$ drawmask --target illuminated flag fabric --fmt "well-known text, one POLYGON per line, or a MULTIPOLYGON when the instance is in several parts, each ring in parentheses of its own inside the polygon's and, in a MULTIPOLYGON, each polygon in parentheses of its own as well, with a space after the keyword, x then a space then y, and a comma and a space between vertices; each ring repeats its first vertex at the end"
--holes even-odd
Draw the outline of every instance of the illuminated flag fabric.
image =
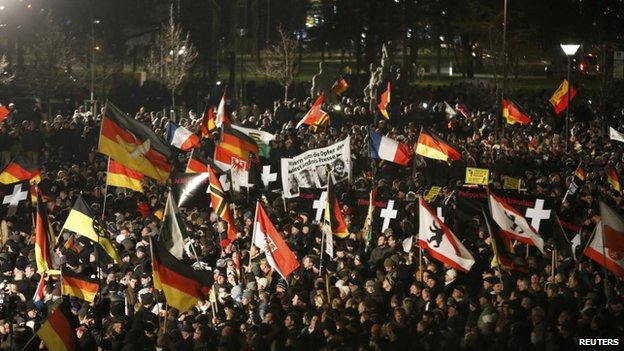
POLYGON ((143 192, 142 182, 144 178, 143 174, 130 169, 113 160, 114 159, 109 159, 109 162, 107 178, 107 184, 112 186, 124 188, 140 192, 143 192))
POLYGON ((482 210, 483 217, 485 220, 490 238, 490 244, 493 251, 493 255, 491 263, 491 267, 498 267, 508 272, 515 271, 524 272, 528 272, 528 264, 524 258, 515 254, 511 239, 501 233, 500 227, 493 221, 491 217, 482 210))
POLYGON ((33 295, 33 300, 37 306, 38 307, 43 307, 44 305, 43 300, 45 296, 45 292, 46 280, 47 275, 45 274, 40 274, 40 279, 37 285, 34 296, 33 295))
POLYGON ((221 139, 219 143, 219 147, 226 150, 231 154, 242 160, 248 161, 251 159, 250 155, 258 156, 259 150, 258 146, 253 138, 242 132, 228 125, 223 124, 221 128, 221 139))
POLYGON ((231 120, 226 111, 226 91, 224 91, 223 95, 217 108, 217 110, 215 120, 215 124, 217 128, 218 128, 225 124, 230 125, 231 124, 231 120))
POLYGON ((332 177, 329 177, 327 187, 327 191, 326 204, 324 214, 324 223, 330 227, 333 234, 334 235, 340 238, 347 238, 350 234, 343 218, 338 200, 334 189, 332 177))
POLYGON ((35 255, 37 267, 37 272, 50 275, 59 274, 59 263, 55 256, 54 250, 56 243, 54 234, 48 215, 46 207, 46 203, 42 201, 40 191, 38 194, 37 209, 35 221, 35 255))
POLYGON ((593 237, 585 250, 585 255, 610 271, 620 278, 624 278, 624 221, 620 215, 611 207, 601 201, 600 204, 600 210, 601 222, 596 225, 596 229, 593 237))
POLYGON ((446 101, 444 101, 444 111, 447 117, 447 119, 450 119, 456 116, 456 115, 460 113, 454 108, 446 101))
POLYGON ((98 147, 99 152, 108 156, 124 166, 148 176, 162 183, 166 182, 172 169, 171 159, 172 151, 167 143, 160 138, 147 126, 127 116, 120 110, 109 102, 106 106, 102 119, 98 147))
POLYGON ((422 130, 419 136, 419 138, 415 147, 415 153, 425 157, 444 161, 450 164, 453 161, 461 159, 461 152, 454 147, 431 132, 422 130))
POLYGON ((296 256, 290 249, 273 224, 270 220, 267 214, 259 202, 257 202, 254 224, 253 239, 253 244, 260 249, 260 251, 265 253, 267 261, 271 267, 277 271, 285 279, 300 266, 296 256))
POLYGON ((519 241, 528 244, 536 246, 544 254, 544 246, 543 239, 520 212, 509 204, 501 197, 496 196, 493 192, 489 191, 489 202, 491 215, 494 221, 500 228, 503 234, 507 236, 510 239, 519 241))
POLYGON ((108 236, 105 229, 98 220, 94 219, 91 210, 81 195, 79 195, 62 228, 68 230, 85 237, 95 243, 98 243, 107 254, 116 263, 121 263, 121 260, 112 242, 108 236))
POLYGON ((10 110, 6 107, 4 105, 0 105, 0 124, 2 124, 2 123, 6 117, 10 114, 10 110))
POLYGON ((259 156, 266 158, 270 158, 270 142, 275 139, 275 135, 268 132, 255 129, 242 127, 234 125, 231 125, 231 127, 245 134, 253 139, 256 143, 259 149, 259 156))
POLYGON ((203 117, 201 125, 201 134, 202 138, 208 138, 213 131, 216 130, 216 126, 214 112, 214 108, 210 107, 208 107, 203 117))
POLYGON ((18 155, 0 172, 0 184, 10 184, 25 180, 29 180, 30 184, 36 184, 41 180, 39 168, 37 166, 24 156, 18 155))
POLYGON ((401 165, 406 166, 409 164, 411 157, 411 152, 410 148, 407 144, 401 143, 391 138, 382 135, 369 128, 368 132, 369 153, 369 157, 373 158, 386 160, 401 165))
POLYGON ((207 271, 195 270, 189 265, 176 259, 162 244, 156 241, 151 241, 152 253, 152 267, 154 282, 154 288, 162 290, 166 299, 168 305, 175 308, 182 313, 187 311, 194 307, 200 299, 206 298, 209 294, 213 281, 211 273, 207 271))
POLYGON ((608 182, 612 187, 615 190, 620 193, 622 192, 621 183, 620 184, 620 179, 616 170, 614 167, 609 167, 607 173, 608 182))
POLYGON ((210 191, 211 203, 213 210, 227 225, 227 238, 232 241, 236 239, 236 228, 226 197, 225 192, 216 174, 212 168, 209 168, 210 178, 210 185, 209 187, 210 191))
POLYGON ((610 140, 614 140, 616 141, 623 142, 624 144, 624 134, 623 134, 619 132, 614 128, 613 127, 609 127, 609 132, 610 140))
POLYGON ((184 224, 184 220, 174 199, 171 191, 170 191, 167 198, 163 220, 159 235, 159 240, 163 245, 172 255, 178 259, 182 259, 184 254, 184 237, 188 236, 186 232, 186 228, 184 224))
POLYGON ((37 334, 48 350, 61 351, 73 351, 78 350, 77 343, 77 339, 75 329, 79 324, 78 318, 71 312, 71 304, 67 298, 63 298, 63 300, 49 316, 37 332, 37 334))
POLYGON ((569 99, 571 103, 576 94, 576 90, 574 88, 570 88, 567 80, 564 80, 549 100, 553 106, 556 114, 558 115, 568 107, 568 92, 570 95, 569 99))
POLYGON ((208 162, 201 156, 199 151, 193 150, 190 155, 185 172, 186 173, 199 173, 208 171, 208 162))
POLYGON ((391 101, 391 84, 389 80, 387 83, 387 89, 381 94, 380 101, 378 105, 379 110, 381 114, 385 119, 389 119, 389 115, 387 109, 391 101))
POLYGON ((94 302, 94 301, 99 289, 99 281, 84 274, 73 272, 73 271, 63 269, 61 277, 61 287, 62 295, 72 296, 83 300, 90 303, 94 302))
POLYGON ((185 128, 175 123, 170 121, 168 125, 166 137, 168 143, 173 146, 183 151, 187 152, 192 150, 200 146, 201 142, 199 136, 185 128))
POLYGON ((302 125, 306 125, 310 126, 311 131, 314 132, 324 128, 329 122, 329 115, 324 111, 321 108, 324 101, 324 95, 322 92, 321 94, 314 103, 313 105, 303 118, 300 120, 296 126, 297 129, 302 125))
POLYGON ((473 257, 451 230, 450 230, 421 197, 419 201, 420 206, 419 211, 419 235, 418 239, 421 247, 427 249, 432 257, 447 265, 463 272, 468 272, 475 262, 473 257))
POLYGON ((527 113, 523 111, 523 110, 518 104, 511 100, 503 99, 502 105, 503 107, 503 117, 507 120, 507 124, 514 124, 519 123, 522 125, 526 125, 530 124, 531 120, 527 113))
POLYGON ((579 163, 579 165, 576 169, 574 175, 579 180, 584 182, 586 179, 587 173, 585 169, 579 163))
POLYGON ((373 222, 375 209, 376 197, 376 188, 374 184, 370 191, 369 196, 369 205, 367 211, 367 215, 365 219, 364 225, 361 232, 362 238, 365 242, 365 246, 368 251, 370 245, 373 237, 373 222))
POLYGON ((534 135, 533 137, 530 137, 527 146, 529 152, 536 152, 537 150, 537 139, 534 135))
POLYGON ((348 89, 348 85, 345 79, 341 77, 334 82, 334 83, 331 88, 331 89, 336 95, 341 96, 348 89))

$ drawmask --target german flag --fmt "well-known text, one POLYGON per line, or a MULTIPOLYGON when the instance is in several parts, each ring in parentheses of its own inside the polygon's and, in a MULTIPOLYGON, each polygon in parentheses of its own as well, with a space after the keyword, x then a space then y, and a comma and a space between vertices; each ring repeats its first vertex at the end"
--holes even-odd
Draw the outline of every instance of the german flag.
POLYGON ((507 124, 514 124, 519 123, 522 125, 528 125, 531 120, 527 113, 516 103, 513 100, 503 99, 502 104, 503 109, 502 113, 503 117, 507 120, 507 124))
POLYGON ((181 312, 185 312, 191 309, 197 304, 198 300, 207 297, 213 282, 211 274, 205 271, 196 271, 188 265, 178 260, 160 243, 156 241, 152 241, 151 245, 152 249, 152 266, 154 282, 154 288, 162 290, 169 305, 177 309, 181 312))
POLYGON ((76 273, 70 270, 63 270, 61 276, 61 287, 62 295, 72 296, 83 300, 90 303, 94 302, 94 301, 99 289, 99 284, 98 280, 82 274, 76 273))
POLYGON ((218 177, 212 168, 208 168, 210 175, 210 183, 209 187, 211 200, 212 209, 217 215, 219 217, 227 223, 227 233, 228 239, 232 241, 236 239, 236 230, 233 218, 229 208, 229 204, 226 199, 226 195, 220 182, 218 177))
POLYGON ((326 112, 321 109, 324 101, 324 95, 322 92, 310 109, 302 119, 298 123, 295 128, 299 128, 302 125, 309 125, 312 132, 316 132, 319 130, 324 128, 329 122, 329 116, 326 112))
POLYGON ((615 168, 611 166, 608 169, 607 174, 607 178, 608 182, 612 187, 615 190, 621 194, 622 190, 620 180, 617 172, 615 168))
POLYGON ((6 107, 4 105, 0 105, 0 124, 2 124, 2 123, 6 117, 10 114, 11 111, 6 107))
POLYGON ((110 185, 123 188, 134 190, 139 192, 143 192, 142 182, 144 178, 143 174, 132 170, 109 158, 109 162, 107 178, 107 185, 110 185))
POLYGON ((444 161, 450 164, 453 161, 461 159, 461 153, 456 148, 433 133, 422 129, 415 147, 415 153, 425 157, 444 161))
POLYGON ((242 160, 249 161, 251 153, 252 154, 258 157, 259 149, 257 144, 253 138, 238 130, 233 128, 227 124, 223 124, 221 128, 221 134, 220 147, 228 151, 237 157, 242 160))
POLYGON ((25 180, 29 180, 31 184, 37 184, 41 180, 39 168, 24 156, 18 155, 0 172, 0 184, 10 184, 25 180))
POLYGON ((216 126, 214 114, 214 108, 210 107, 208 107, 203 117, 201 125, 201 136, 202 138, 206 138, 210 137, 210 133, 212 133, 216 128, 216 126))
POLYGON ((172 152, 168 144, 162 140, 147 126, 127 116, 111 103, 107 102, 101 125, 98 147, 99 152, 108 156, 124 166, 148 176, 162 183, 166 182, 172 169, 171 158, 172 152))
POLYGON ((331 89, 336 95, 341 96, 348 88, 349 87, 345 79, 341 77, 339 77, 332 86, 331 89))
POLYGON ((387 83, 387 89, 381 94, 380 101, 378 105, 379 110, 381 114, 385 119, 389 119, 389 116, 387 108, 391 101, 391 84, 389 80, 387 83))
POLYGON ((121 260, 114 246, 100 222, 93 218, 93 214, 83 198, 79 195, 63 226, 63 229, 69 230, 87 238, 93 242, 98 243, 108 255, 116 263, 120 263, 121 260))
POLYGON ((569 87, 569 84, 567 80, 564 80, 557 89, 549 100, 553 106, 556 114, 558 115, 568 107, 568 92, 570 95, 569 100, 572 101, 576 94, 576 89, 569 87))
POLYGON ((56 269, 58 265, 54 258, 54 249, 56 245, 54 233, 46 209, 46 203, 41 198, 41 192, 37 191, 38 200, 37 201, 37 209, 35 222, 36 226, 35 233, 35 253, 37 268, 37 272, 52 275, 61 273, 56 269))
POLYGON ((528 265, 525 259, 520 256, 516 255, 513 248, 512 241, 500 232, 500 228, 484 210, 482 210, 482 214, 485 220, 491 240, 491 245, 493 252, 493 257, 491 263, 491 267, 499 267, 508 272, 512 271, 527 272, 528 270, 528 265))
POLYGON ((574 176, 581 181, 583 181, 583 183, 586 179, 587 173, 585 169, 583 168, 581 164, 579 164, 576 169, 574 173, 574 176))
POLYGON ((37 332, 37 334, 46 346, 48 350, 61 351, 73 351, 77 350, 77 338, 75 332, 75 328, 79 326, 77 317, 71 312, 71 305, 68 299, 64 298, 62 301, 37 332))
POLYGON ((340 209, 340 206, 334 190, 333 185, 332 177, 329 177, 327 188, 326 204, 324 214, 324 224, 331 228, 333 235, 334 235, 340 238, 347 238, 350 234, 346 225, 340 209))
POLYGON ((185 172, 186 173, 200 173, 208 171, 208 162, 201 157, 200 153, 193 150, 189 158, 185 172))

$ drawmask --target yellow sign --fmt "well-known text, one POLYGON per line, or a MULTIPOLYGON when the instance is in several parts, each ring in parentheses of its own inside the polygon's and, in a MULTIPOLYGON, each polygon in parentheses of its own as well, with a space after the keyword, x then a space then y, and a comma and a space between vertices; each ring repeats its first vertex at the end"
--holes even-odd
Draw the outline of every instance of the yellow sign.
POLYGON ((520 187, 520 179, 507 176, 504 177, 503 189, 508 190, 518 190, 520 187))
POLYGON ((425 201, 429 202, 436 198, 437 196, 441 191, 442 187, 440 186, 432 186, 425 196, 425 201))
POLYGON ((466 167, 465 183, 468 184, 487 185, 489 182, 489 169, 485 169, 466 167))

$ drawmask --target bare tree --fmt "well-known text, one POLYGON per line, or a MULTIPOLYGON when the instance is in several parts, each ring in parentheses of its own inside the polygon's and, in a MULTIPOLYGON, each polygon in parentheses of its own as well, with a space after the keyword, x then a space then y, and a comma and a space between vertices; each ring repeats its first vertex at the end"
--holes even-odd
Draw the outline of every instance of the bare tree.
POLYGON ((284 88, 284 100, 288 100, 288 90, 299 73, 300 60, 299 51, 299 41, 289 34, 281 27, 278 30, 278 42, 272 46, 267 50, 265 60, 258 68, 258 73, 275 80, 284 88))
POLYGON ((72 67, 75 61, 72 55, 72 38, 65 34, 62 28, 54 19, 51 13, 48 13, 43 21, 39 23, 40 27, 37 32, 33 45, 29 46, 26 51, 27 60, 22 76, 19 71, 16 77, 19 84, 31 90, 46 102, 48 107, 47 114, 49 116, 51 112, 50 103, 51 98, 60 93, 75 85, 76 81, 72 74, 72 67))
POLYGON ((189 34, 184 35, 180 26, 176 23, 172 5, 170 8, 170 12, 168 24, 164 25, 160 34, 157 44, 153 46, 147 63, 147 68, 151 76, 164 85, 171 94, 172 100, 172 105, 175 106, 175 96, 178 91, 183 80, 194 63, 198 55, 197 49, 189 39, 189 34))
POLYGON ((7 70, 9 63, 4 54, 0 59, 0 85, 7 85, 11 83, 15 77, 14 74, 10 74, 7 70))

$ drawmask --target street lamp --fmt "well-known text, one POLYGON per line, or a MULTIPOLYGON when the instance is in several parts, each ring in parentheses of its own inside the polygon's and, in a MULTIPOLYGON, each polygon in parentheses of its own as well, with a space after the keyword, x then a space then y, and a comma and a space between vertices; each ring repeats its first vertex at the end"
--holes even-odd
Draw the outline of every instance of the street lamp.
POLYGON ((569 122, 570 100, 571 78, 571 57, 575 55, 578 50, 580 46, 579 44, 560 44, 561 48, 567 57, 567 79, 568 83, 567 100, 566 114, 565 127, 565 135, 564 133, 565 140, 566 152, 568 151, 569 135, 569 122))

